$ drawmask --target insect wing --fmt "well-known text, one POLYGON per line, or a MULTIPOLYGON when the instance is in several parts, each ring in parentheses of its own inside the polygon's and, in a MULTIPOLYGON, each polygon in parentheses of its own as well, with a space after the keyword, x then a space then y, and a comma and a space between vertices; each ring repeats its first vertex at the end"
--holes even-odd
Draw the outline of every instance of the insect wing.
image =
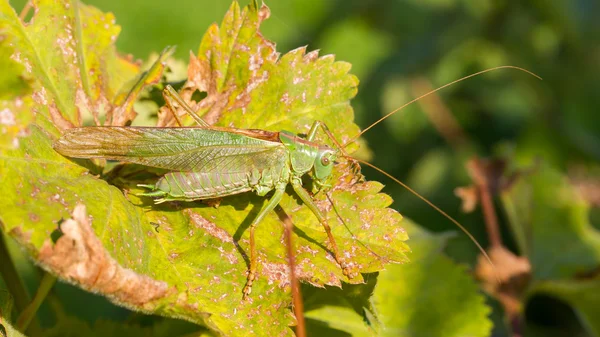
POLYGON ((56 151, 68 157, 83 158, 102 158, 122 161, 176 171, 214 172, 225 167, 236 167, 245 168, 258 166, 263 167, 273 161, 281 161, 281 156, 285 154, 285 148, 281 143, 252 137, 238 133, 199 127, 187 128, 122 127, 84 127, 68 129, 65 133, 54 145, 56 151))

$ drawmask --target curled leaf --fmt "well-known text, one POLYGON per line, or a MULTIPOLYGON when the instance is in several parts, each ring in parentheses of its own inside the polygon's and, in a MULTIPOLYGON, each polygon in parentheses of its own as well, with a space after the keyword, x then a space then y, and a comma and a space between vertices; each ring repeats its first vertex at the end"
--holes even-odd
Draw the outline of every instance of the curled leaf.
MULTIPOLYGON (((34 78, 33 95, 0 102, 16 118, 12 138, 2 138, 0 174, 5 191, 0 197, 2 229, 21 243, 37 259, 58 276, 105 295, 130 308, 183 319, 205 325, 220 334, 233 336, 262 335, 272 336, 291 335, 295 317, 291 315, 288 267, 283 239, 283 228, 276 214, 268 214, 256 229, 259 269, 250 300, 241 301, 248 268, 249 234, 246 229, 265 201, 265 197, 246 193, 223 198, 217 208, 199 202, 154 204, 153 200, 136 196, 140 189, 136 184, 156 182, 155 170, 119 165, 109 172, 91 160, 71 160, 56 153, 50 146, 63 129, 82 124, 82 116, 89 114, 97 124, 124 125, 135 115, 130 109, 141 84, 154 83, 164 66, 164 55, 146 75, 138 75, 137 64, 116 54, 110 38, 118 33, 110 15, 74 2, 55 4, 41 0, 35 3, 37 10, 33 23, 40 29, 50 25, 49 18, 55 15, 66 16, 39 41, 37 35, 15 52, 28 57, 18 59, 34 78), (60 220, 69 219, 62 224, 65 234, 53 245, 50 237, 60 220), (98 31, 82 24, 90 20, 102 20, 110 28, 98 31), (51 67, 65 72, 59 83, 51 67), (39 62, 30 58, 37 52, 47 56, 39 62), (62 43, 68 54, 57 48, 50 50, 54 43, 62 43), (147 290, 138 295, 130 285, 147 290), (85 206, 88 216, 84 216, 80 204, 85 206)), ((254 3, 242 9, 234 2, 220 27, 212 26, 203 39, 197 57, 190 64, 188 81, 181 92, 185 100, 213 123, 224 126, 305 133, 316 119, 325 122, 341 143, 358 133, 349 101, 357 92, 358 79, 349 73, 350 64, 300 48, 279 57, 273 43, 261 37, 259 24, 268 17, 268 8, 254 3), (206 97, 195 102, 197 91, 206 92, 206 97)), ((312 196, 329 221, 344 260, 364 274, 381 270, 391 262, 407 262, 407 235, 400 225, 401 215, 389 208, 391 197, 381 193, 382 184, 359 180, 348 163, 342 162, 334 169, 331 189, 312 196)), ((281 205, 292 218, 296 248, 297 274, 302 280, 318 286, 364 282, 361 275, 348 279, 333 258, 323 226, 293 192, 282 197, 281 205)), ((6 4, 2 19, 10 21, 15 40, 33 36, 6 4)), ((160 116, 159 125, 173 125, 164 112, 160 116)), ((306 176, 305 187, 312 191, 310 176, 306 176)), ((324 134, 317 141, 329 144, 324 134)))
POLYGON ((483 281, 483 288, 495 297, 502 303, 507 315, 513 317, 522 313, 523 307, 523 298, 530 281, 531 275, 531 266, 527 258, 518 256, 502 246, 490 248, 487 252, 491 260, 495 264, 491 265, 487 259, 480 255, 478 261, 475 273, 478 278, 483 281))
POLYGON ((166 296, 169 290, 165 282, 157 281, 123 267, 107 252, 99 238, 95 235, 84 205, 78 203, 73 212, 73 217, 60 224, 61 237, 53 244, 50 239, 46 240, 40 249, 38 260, 46 269, 61 276, 65 280, 72 282, 89 291, 101 293, 114 298, 118 303, 131 304, 137 307, 151 307, 151 302, 166 296))

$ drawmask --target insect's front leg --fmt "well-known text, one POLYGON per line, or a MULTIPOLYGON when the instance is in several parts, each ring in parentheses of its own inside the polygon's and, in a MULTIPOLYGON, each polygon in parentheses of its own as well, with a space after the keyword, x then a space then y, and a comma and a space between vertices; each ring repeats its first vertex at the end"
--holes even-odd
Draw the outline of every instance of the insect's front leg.
POLYGON ((313 124, 307 135, 307 140, 310 141, 314 141, 318 129, 321 128, 324 132, 333 142, 340 151, 345 155, 347 155, 344 150, 344 149, 334 136, 333 134, 325 123, 317 120, 313 124))
POLYGON ((285 192, 286 184, 282 183, 276 187, 274 194, 267 204, 263 206, 260 212, 252 222, 250 226, 250 264, 247 278, 247 282, 243 290, 243 299, 246 299, 251 292, 251 289, 257 273, 257 257, 255 241, 255 226, 263 220, 265 216, 277 206, 281 200, 285 192))
POLYGON ((300 178, 296 177, 292 179, 292 186, 294 190, 303 202, 315 215, 324 228, 328 237, 329 242, 335 259, 337 263, 341 266, 343 274, 349 278, 353 278, 356 273, 356 269, 351 267, 342 260, 338 249, 337 244, 331 232, 331 229, 327 221, 327 219, 321 212, 316 204, 313 200, 309 193, 303 188, 300 178))
POLYGON ((346 158, 350 160, 351 166, 356 173, 360 174, 360 167, 356 161, 345 151, 345 147, 339 143, 325 123, 321 121, 315 121, 311 127, 310 131, 307 135, 307 140, 312 141, 315 139, 317 130, 321 128, 330 140, 334 143, 336 147, 342 154, 346 158))

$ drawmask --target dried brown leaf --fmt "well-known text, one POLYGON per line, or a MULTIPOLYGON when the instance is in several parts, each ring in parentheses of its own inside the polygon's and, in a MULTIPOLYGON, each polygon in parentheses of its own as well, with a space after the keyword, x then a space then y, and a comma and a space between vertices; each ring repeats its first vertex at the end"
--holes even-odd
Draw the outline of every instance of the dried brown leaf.
POLYGON ((84 205, 79 203, 73 211, 72 218, 65 221, 60 225, 62 236, 53 244, 49 239, 45 241, 39 252, 39 262, 49 271, 59 275, 62 279, 72 282, 89 291, 106 294, 121 303, 128 305, 134 305, 142 307, 149 306, 151 302, 161 299, 169 294, 169 288, 166 282, 157 281, 147 276, 139 274, 129 269, 122 267, 106 250, 99 239, 94 233, 84 205))
POLYGON ((531 276, 531 265, 527 258, 518 256, 502 246, 497 246, 489 249, 487 252, 494 265, 493 266, 481 255, 479 256, 475 274, 483 283, 483 288, 499 300, 503 305, 509 317, 519 314, 522 309, 522 296, 529 283, 531 276))

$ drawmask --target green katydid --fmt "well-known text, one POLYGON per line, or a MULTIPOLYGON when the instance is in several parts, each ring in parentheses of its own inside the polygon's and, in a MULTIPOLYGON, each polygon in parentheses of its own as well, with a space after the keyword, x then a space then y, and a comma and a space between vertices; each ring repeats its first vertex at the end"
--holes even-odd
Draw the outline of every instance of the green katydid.
MULTIPOLYGON (((68 157, 85 158, 102 158, 130 162, 170 170, 153 185, 142 185, 152 190, 144 195, 157 198, 156 203, 179 200, 188 201, 217 198, 252 191, 262 197, 274 189, 270 199, 262 208, 250 225, 250 262, 246 285, 243 290, 244 298, 249 295, 257 273, 257 255, 254 235, 255 229, 262 219, 278 205, 285 192, 287 185, 291 184, 295 192, 317 218, 325 230, 334 259, 340 265, 345 276, 352 277, 357 273, 341 257, 326 218, 303 186, 301 177, 310 172, 319 190, 326 186, 337 158, 342 157, 354 160, 345 153, 344 148, 373 126, 409 104, 448 86, 471 77, 500 68, 514 68, 530 73, 526 70, 510 66, 504 66, 489 69, 461 78, 421 96, 393 111, 367 128, 346 144, 340 145, 324 123, 315 121, 305 137, 287 131, 275 132, 252 129, 239 129, 210 126, 185 103, 172 88, 167 87, 164 92, 165 100, 175 115, 174 104, 181 106, 196 122, 199 126, 166 128, 150 127, 84 127, 68 129, 54 145, 55 150, 68 157), (323 131, 337 148, 315 142, 318 130, 323 131)), ((491 263, 490 259, 474 237, 459 223, 437 207, 396 179, 388 175, 392 179, 405 187, 449 219, 464 231, 491 263)))
POLYGON ((250 266, 246 285, 243 291, 244 297, 249 296, 257 271, 257 254, 254 236, 255 228, 267 214, 278 205, 285 192, 286 186, 290 183, 298 196, 313 212, 325 229, 336 262, 341 266, 345 276, 352 277, 355 272, 348 267, 340 257, 336 242, 325 217, 318 208, 311 196, 302 186, 302 176, 312 170, 317 186, 325 187, 338 155, 331 147, 313 142, 320 127, 330 136, 327 126, 317 121, 313 125, 305 139, 290 132, 272 132, 261 130, 247 130, 209 126, 180 98, 174 89, 167 87, 164 92, 165 99, 170 106, 175 102, 183 107, 195 120, 200 127, 161 128, 147 127, 85 127, 68 129, 54 145, 55 150, 66 156, 81 158, 101 158, 125 161, 174 171, 161 177, 155 185, 141 185, 153 191, 141 195, 157 197, 156 204, 168 201, 188 201, 217 198, 252 191, 263 197, 273 189, 275 191, 269 202, 265 204, 250 226, 250 266))

